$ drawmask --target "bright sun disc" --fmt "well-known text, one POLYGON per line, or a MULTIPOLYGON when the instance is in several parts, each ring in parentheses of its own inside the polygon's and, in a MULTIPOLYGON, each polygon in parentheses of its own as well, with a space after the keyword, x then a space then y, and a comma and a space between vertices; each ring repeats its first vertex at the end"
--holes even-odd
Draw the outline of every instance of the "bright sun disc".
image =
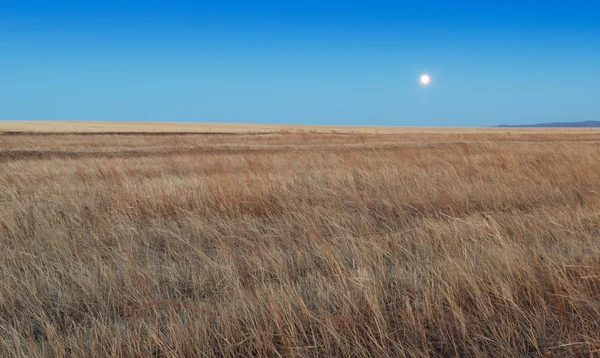
POLYGON ((429 75, 425 74, 420 77, 420 82, 424 85, 425 85, 429 84, 431 79, 429 75))

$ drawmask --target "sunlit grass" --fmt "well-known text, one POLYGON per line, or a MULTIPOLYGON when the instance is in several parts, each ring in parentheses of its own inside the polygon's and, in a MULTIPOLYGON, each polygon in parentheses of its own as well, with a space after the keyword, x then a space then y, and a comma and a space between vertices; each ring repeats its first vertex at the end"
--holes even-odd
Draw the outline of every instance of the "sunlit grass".
POLYGON ((600 137, 595 132, 546 133, 511 132, 455 133, 354 134, 280 133, 266 135, 162 136, 0 136, 0 356, 96 356, 137 357, 206 356, 418 356, 591 356, 600 346, 600 137))

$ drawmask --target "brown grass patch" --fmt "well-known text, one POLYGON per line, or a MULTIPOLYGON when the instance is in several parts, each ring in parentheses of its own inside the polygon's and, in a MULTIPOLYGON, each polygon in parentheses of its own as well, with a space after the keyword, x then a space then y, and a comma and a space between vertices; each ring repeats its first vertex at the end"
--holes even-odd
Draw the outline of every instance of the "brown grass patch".
POLYGON ((600 134, 594 131, 502 131, 427 131, 390 134, 358 133, 277 132, 267 135, 121 135, 105 134, 0 135, 0 356, 45 357, 116 356, 120 357, 361 356, 453 357, 460 356, 593 356, 600 348, 600 134))

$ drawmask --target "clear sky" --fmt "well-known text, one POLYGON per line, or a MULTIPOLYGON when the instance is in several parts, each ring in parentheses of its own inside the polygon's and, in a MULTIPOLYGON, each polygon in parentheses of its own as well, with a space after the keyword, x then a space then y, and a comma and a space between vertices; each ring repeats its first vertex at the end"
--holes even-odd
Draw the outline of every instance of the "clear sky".
POLYGON ((510 1, 413 0, 409 1, 307 0, 222 0, 218 1, 136 0, 0 0, 0 119, 127 120, 390 125, 475 126, 563 121, 600 120, 600 4, 594 1, 510 1), (418 83, 420 73, 429 73, 433 80, 427 88, 418 83))

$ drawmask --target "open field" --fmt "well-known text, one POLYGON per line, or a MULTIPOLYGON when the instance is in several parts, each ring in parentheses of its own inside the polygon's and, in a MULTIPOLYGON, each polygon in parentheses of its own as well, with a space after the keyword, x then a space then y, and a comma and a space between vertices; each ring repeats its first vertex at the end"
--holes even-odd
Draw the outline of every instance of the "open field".
POLYGON ((457 132, 464 133, 504 133, 509 132, 542 133, 552 132, 557 133, 581 133, 600 132, 600 128, 490 128, 486 127, 476 128, 428 127, 361 126, 309 125, 263 124, 235 123, 185 122, 126 122, 104 121, 14 121, 0 120, 0 132, 63 133, 130 133, 134 134, 143 133, 237 133, 268 133, 286 131, 357 133, 386 134, 421 133, 439 133, 457 132))
MULTIPOLYGON (((320 128, 256 129, 264 134, 64 134, 0 133, 0 357, 242 357, 372 357, 480 357, 583 357, 598 356, 600 345, 600 130, 486 129, 416 129, 319 133, 320 128)), ((0 131, 109 132, 117 131, 142 132, 150 129, 58 125, 53 129, 14 122, 0 122, 0 131)), ((193 124, 180 130, 199 131, 193 124)), ((229 132, 222 127, 210 129, 215 132, 229 132)), ((152 132, 172 131, 158 126, 152 132)))

